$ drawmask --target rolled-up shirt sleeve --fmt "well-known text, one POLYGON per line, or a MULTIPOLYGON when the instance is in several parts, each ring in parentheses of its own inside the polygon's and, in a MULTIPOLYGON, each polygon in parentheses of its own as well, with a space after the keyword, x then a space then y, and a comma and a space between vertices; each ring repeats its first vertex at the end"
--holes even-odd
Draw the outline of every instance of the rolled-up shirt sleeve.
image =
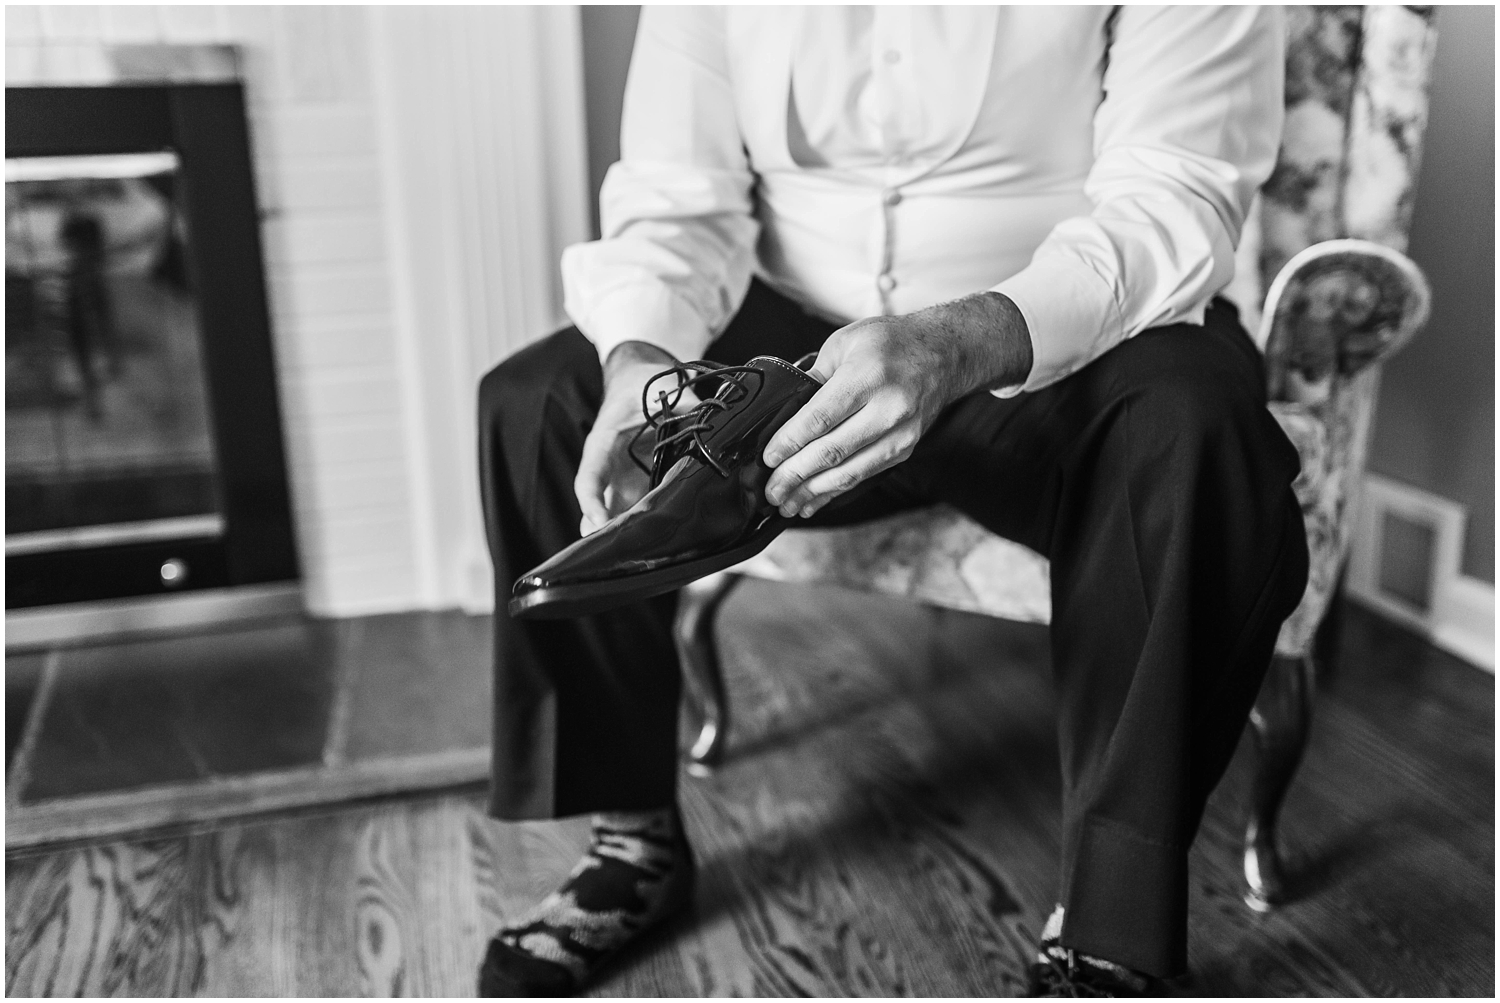
POLYGON ((1254 194, 1273 169, 1282 128, 1284 24, 1279 7, 1126 7, 1116 11, 1103 81, 1104 97, 1094 117, 1095 160, 1084 187, 1094 212, 1060 222, 1037 249, 1027 267, 993 288, 1013 299, 1028 324, 1033 348, 1033 369, 1024 384, 995 391, 1002 396, 1042 388, 1074 372, 1124 340, 1150 327, 1179 322, 1202 323, 1206 303, 1233 278, 1235 248, 1254 194))
POLYGON ((596 345, 602 361, 622 341, 641 341, 656 345, 680 359, 696 359, 731 320, 750 284, 759 225, 753 215, 751 173, 737 121, 724 36, 724 11, 715 7, 643 7, 624 96, 620 160, 607 171, 600 198, 601 239, 568 247, 561 260, 565 308, 577 327, 596 345))

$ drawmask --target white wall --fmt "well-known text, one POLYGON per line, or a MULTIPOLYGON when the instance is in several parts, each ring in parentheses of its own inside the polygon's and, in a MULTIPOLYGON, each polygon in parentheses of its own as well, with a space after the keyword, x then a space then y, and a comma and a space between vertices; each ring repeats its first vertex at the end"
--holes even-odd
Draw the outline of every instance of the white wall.
POLYGON ((587 235, 586 181, 583 153, 576 8, 506 8, 480 18, 472 8, 209 6, 7 6, 5 15, 8 82, 23 78, 41 60, 67 60, 70 42, 230 43, 242 48, 298 539, 310 609, 330 615, 487 603, 473 466, 472 400, 478 375, 509 351, 555 326, 562 316, 554 276, 559 244, 587 235), (407 101, 414 78, 454 71, 424 92, 437 121, 460 124, 440 113, 477 83, 489 88, 470 111, 500 117, 488 132, 471 127, 424 167, 402 159, 417 107, 407 101), (545 265, 521 268, 497 257, 497 241, 467 243, 475 226, 496 232, 545 265), (392 34, 392 18, 416 19, 425 33, 425 64, 392 58, 415 45, 407 24, 392 34), (529 109, 531 131, 518 130, 507 151, 492 148, 516 108, 529 109), (426 195, 457 172, 467 172, 468 185, 444 192, 441 210, 426 195), (463 301, 526 302, 527 308, 485 312, 461 306, 463 301), (440 319, 420 312, 435 301, 461 305, 440 319), (434 260, 465 263, 460 274, 433 274, 434 260), (534 125, 545 108, 551 122, 544 136, 534 125), (485 151, 457 141, 477 137, 492 145, 485 151), (504 73, 484 72, 487 59, 504 73))
POLYGON ((1462 571, 1492 585, 1495 580, 1495 354, 1495 8, 1445 4, 1435 15, 1438 34, 1424 152, 1416 192, 1408 253, 1425 270, 1434 290, 1432 318, 1423 332, 1385 366, 1371 444, 1370 469, 1465 505, 1468 515, 1462 571))

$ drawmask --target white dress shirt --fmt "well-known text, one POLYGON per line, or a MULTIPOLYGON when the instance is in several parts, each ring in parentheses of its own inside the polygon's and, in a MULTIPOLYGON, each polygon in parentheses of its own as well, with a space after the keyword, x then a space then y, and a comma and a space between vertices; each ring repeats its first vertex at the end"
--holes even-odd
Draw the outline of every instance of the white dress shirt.
POLYGON ((1147 327, 1201 321, 1207 303, 1234 275, 1234 251, 1251 199, 1274 165, 1282 123, 1284 30, 1279 7, 650 7, 642 10, 624 100, 620 161, 610 168, 601 191, 601 239, 569 247, 561 260, 567 312, 604 357, 624 340, 648 341, 683 359, 698 359, 737 311, 753 274, 832 322, 903 313, 989 289, 1009 295, 1024 316, 1033 343, 1030 379, 1004 394, 1046 387, 1147 327))

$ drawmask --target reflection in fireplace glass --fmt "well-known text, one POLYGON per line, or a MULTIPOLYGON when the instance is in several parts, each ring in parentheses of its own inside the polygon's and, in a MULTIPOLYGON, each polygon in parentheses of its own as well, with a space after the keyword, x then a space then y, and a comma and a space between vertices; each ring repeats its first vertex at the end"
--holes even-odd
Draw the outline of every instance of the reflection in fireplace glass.
POLYGON ((188 264, 188 236, 179 200, 178 159, 170 152, 116 156, 6 159, 6 551, 15 554, 163 539, 216 536, 223 533, 198 316, 188 264))

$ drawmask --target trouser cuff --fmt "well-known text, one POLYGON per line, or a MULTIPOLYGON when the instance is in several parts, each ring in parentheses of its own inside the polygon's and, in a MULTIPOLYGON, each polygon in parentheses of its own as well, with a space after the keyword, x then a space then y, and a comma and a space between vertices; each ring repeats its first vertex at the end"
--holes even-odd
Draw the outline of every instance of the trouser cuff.
POLYGON ((1161 979, 1171 978, 1186 971, 1186 942, 1187 874, 1186 848, 1170 845, 1138 834, 1132 828, 1109 819, 1091 818, 1082 824, 1073 865, 1066 878, 1064 923, 1060 941, 1063 946, 1161 979))

